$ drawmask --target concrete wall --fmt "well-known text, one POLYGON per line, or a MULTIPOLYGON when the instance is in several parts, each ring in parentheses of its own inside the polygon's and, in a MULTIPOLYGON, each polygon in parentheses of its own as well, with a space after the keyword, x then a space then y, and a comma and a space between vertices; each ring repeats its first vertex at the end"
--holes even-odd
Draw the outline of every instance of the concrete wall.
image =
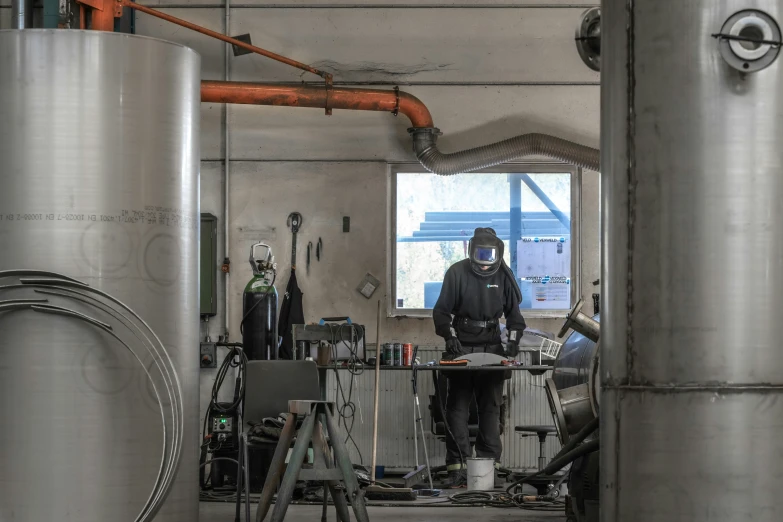
MULTIPOLYGON (((303 2, 277 0, 272 8, 258 5, 232 9, 229 34, 251 33, 255 44, 334 72, 336 83, 399 86, 424 100, 444 134, 439 143, 446 152, 504 139, 525 132, 546 132, 597 147, 599 139, 599 76, 581 64, 572 42, 575 23, 585 6, 571 7, 569 2, 472 2, 473 7, 455 7, 456 2, 420 2, 381 1, 303 2)), ((232 271, 229 328, 236 339, 241 313, 240 295, 251 272, 245 260, 250 243, 262 239, 273 245, 280 269, 277 289, 283 291, 290 265, 291 235, 285 225, 291 211, 303 213, 298 274, 307 321, 342 313, 368 326, 369 340, 375 340, 376 299, 387 297, 387 163, 413 161, 405 118, 385 114, 338 112, 327 118, 321 110, 238 106, 228 108, 231 137, 230 222, 232 271), (365 300, 354 288, 366 271, 384 283, 372 301, 365 300), (312 264, 309 274, 302 270, 306 242, 324 241, 324 260, 312 264), (341 230, 342 216, 351 216, 351 233, 341 230)), ((380 458, 387 467, 411 465, 410 440, 412 429, 407 381, 394 384, 385 376, 380 458), (383 419, 403 419, 386 425, 383 419)), ((222 217, 224 184, 222 106, 203 104, 202 209, 222 217)), ((582 192, 582 294, 590 296, 591 282, 599 277, 598 173, 584 172, 582 192)), ((142 15, 137 18, 138 32, 186 43, 202 52, 204 79, 224 79, 224 50, 222 44, 142 15)), ((512 404, 510 424, 550 424, 542 391, 528 374, 517 376, 508 391, 512 404)), ((230 58, 232 81, 317 81, 315 77, 253 55, 230 58)), ((425 345, 439 344, 430 320, 384 318, 381 338, 404 340, 425 345)), ((522 468, 535 467, 538 450, 535 440, 505 436, 506 465, 522 468)), ((224 32, 224 9, 190 7, 165 11, 224 32)), ((356 425, 354 435, 365 457, 369 452, 372 408, 363 377, 357 386, 365 421, 356 425)), ((528 318, 529 325, 556 333, 562 320, 528 318)), ((443 443, 430 441, 434 460, 442 460, 443 443)), ((219 317, 208 326, 213 338, 223 331, 219 317)), ((202 403, 211 384, 210 372, 203 372, 202 403)), ((553 440, 547 450, 550 455, 558 449, 553 440)))
MULTIPOLYGON (((596 3, 568 0, 307 0, 245 1, 230 10, 230 28, 225 26, 225 11, 216 0, 144 0, 166 12, 231 35, 250 33, 254 44, 333 72, 336 84, 370 84, 388 88, 397 85, 424 100, 444 134, 439 143, 444 152, 484 144, 526 132, 546 132, 596 147, 599 143, 599 77, 579 60, 572 40, 579 13, 596 3)), ((375 341, 376 301, 387 292, 387 163, 413 161, 405 118, 379 113, 336 112, 328 118, 320 110, 242 106, 228 108, 231 168, 230 183, 230 253, 231 261, 229 326, 232 340, 238 340, 242 290, 250 275, 247 259, 249 245, 261 239, 271 243, 279 264, 278 290, 284 291, 290 266, 291 235, 285 224, 291 211, 303 213, 298 273, 307 321, 342 313, 368 326, 368 338, 375 341), (367 271, 384 283, 369 302, 353 289, 367 271), (320 237, 324 243, 324 258, 304 273, 304 246, 320 237), (351 233, 342 233, 342 216, 351 216, 351 233)), ((225 173, 224 106, 202 104, 202 210, 220 216, 219 257, 222 261, 225 173)), ((184 43, 202 54, 203 79, 224 79, 225 47, 221 42, 138 13, 137 33, 184 43)), ((598 174, 585 171, 582 190, 582 295, 589 296, 599 275, 598 174)), ((231 80, 273 82, 314 81, 318 78, 255 55, 230 57, 231 80)), ((439 343, 429 319, 383 318, 382 341, 397 339, 427 345, 439 343)), ((201 329, 214 339, 222 333, 225 310, 221 301, 218 315, 201 329)), ((562 320, 528 318, 529 325, 556 333, 562 320)), ((9 26, 10 0, 0 0, 0 28, 9 26)), ((202 402, 205 407, 212 380, 212 372, 202 372, 202 402)), ((225 279, 221 274, 218 292, 222 295, 225 279)))
MULTIPOLYGON (((334 72, 336 84, 398 85, 425 101, 444 134, 440 141, 442 151, 458 150, 532 131, 546 132, 598 147, 599 118, 598 75, 581 64, 572 41, 577 17, 589 5, 562 1, 403 2, 399 1, 287 1, 267 5, 251 1, 231 10, 230 35, 250 33, 254 44, 334 72)), ((259 238, 272 243, 280 269, 277 288, 283 290, 290 265, 291 236, 285 221, 291 211, 301 211, 305 221, 299 237, 301 269, 306 242, 323 238, 325 255, 321 263, 313 263, 309 276, 299 269, 299 283, 305 295, 305 314, 308 321, 332 314, 346 314, 368 326, 371 341, 375 336, 376 300, 387 291, 387 162, 413 161, 405 118, 379 113, 338 112, 327 118, 321 110, 242 106, 228 108, 231 137, 230 222, 232 271, 229 322, 232 337, 238 334, 242 288, 251 275, 246 262, 248 246, 259 238), (368 270, 384 283, 372 301, 367 301, 353 289, 368 270), (342 233, 342 216, 351 216, 351 233, 342 233)), ((202 209, 222 216, 224 147, 221 105, 204 104, 202 111, 202 209)), ((224 79, 224 44, 140 13, 136 32, 185 43, 202 53, 204 79, 224 79)), ((583 178, 583 295, 592 293, 591 282, 598 278, 598 174, 586 171, 583 178)), ((273 82, 314 81, 318 78, 259 56, 230 57, 231 80, 273 82)), ((206 0, 196 0, 165 9, 166 1, 149 1, 167 12, 219 31, 225 31, 225 10, 206 0)), ((426 344, 438 343, 429 320, 388 318, 382 324, 382 336, 426 344)), ((530 325, 551 331, 559 329, 559 320, 529 319, 530 325)), ((219 315, 207 327, 214 338, 223 331, 219 315)))

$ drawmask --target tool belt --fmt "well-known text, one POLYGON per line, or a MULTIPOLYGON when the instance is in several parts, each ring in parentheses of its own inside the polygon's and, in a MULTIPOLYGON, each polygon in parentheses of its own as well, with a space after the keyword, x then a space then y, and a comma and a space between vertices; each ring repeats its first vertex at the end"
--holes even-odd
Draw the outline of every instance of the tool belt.
POLYGON ((483 321, 477 321, 464 317, 454 317, 453 327, 462 326, 478 328, 489 328, 497 326, 499 324, 497 320, 483 321))

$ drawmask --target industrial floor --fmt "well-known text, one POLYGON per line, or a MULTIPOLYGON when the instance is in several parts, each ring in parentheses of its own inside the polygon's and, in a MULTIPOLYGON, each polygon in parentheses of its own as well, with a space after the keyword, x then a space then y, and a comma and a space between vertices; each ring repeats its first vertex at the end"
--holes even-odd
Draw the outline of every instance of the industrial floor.
MULTIPOLYGON (((517 509, 489 508, 471 508, 447 506, 432 507, 414 505, 399 507, 367 507, 371 522, 398 522, 402 520, 409 522, 430 522, 440 520, 448 522, 510 522, 514 521, 533 522, 546 522, 565 521, 564 512, 536 512, 517 509)), ((200 522, 235 522, 235 505, 209 502, 201 502, 200 507, 200 522)), ((286 515, 286 522, 314 522, 320 520, 322 510, 321 506, 303 505, 291 505, 286 515)), ((335 522, 334 508, 330 506, 328 514, 328 522, 335 522)), ((251 512, 255 517, 255 504, 251 512)))

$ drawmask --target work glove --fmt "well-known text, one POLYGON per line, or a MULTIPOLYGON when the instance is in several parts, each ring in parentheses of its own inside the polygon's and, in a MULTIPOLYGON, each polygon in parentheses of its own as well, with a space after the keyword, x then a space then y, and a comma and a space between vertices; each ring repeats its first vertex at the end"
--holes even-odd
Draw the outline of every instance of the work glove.
POLYGON ((510 330, 508 333, 508 342, 506 346, 506 355, 510 357, 516 357, 519 353, 519 343, 522 336, 522 332, 517 330, 510 330))
POLYGON ((463 349, 461 343, 456 337, 452 337, 446 340, 446 351, 449 356, 453 359, 463 355, 463 349))

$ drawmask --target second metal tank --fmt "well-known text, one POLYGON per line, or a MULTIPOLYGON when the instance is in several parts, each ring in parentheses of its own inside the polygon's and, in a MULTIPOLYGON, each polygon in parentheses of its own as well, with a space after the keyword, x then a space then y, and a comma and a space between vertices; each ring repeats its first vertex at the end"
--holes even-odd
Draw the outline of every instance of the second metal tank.
MULTIPOLYGON (((119 34, 68 30, 0 31, 0 270, 23 269, 52 270, 82 281, 123 301, 147 321, 173 359, 184 399, 184 449, 178 479, 156 522, 192 522, 198 519, 197 462, 198 428, 198 350, 199 94, 200 56, 186 47, 153 39, 119 34)), ((0 454, 0 520, 19 522, 130 522, 136 517, 150 494, 161 457, 161 415, 143 368, 121 347, 83 324, 65 318, 26 312, 0 313, 0 412, 4 431, 0 454)))
POLYGON ((601 168, 602 216, 601 445, 601 520, 605 522, 738 522, 776 522, 783 519, 779 490, 783 460, 783 353, 780 336, 783 290, 783 61, 779 59, 783 2, 755 0, 603 0, 602 7, 601 83, 602 89, 601 168))

